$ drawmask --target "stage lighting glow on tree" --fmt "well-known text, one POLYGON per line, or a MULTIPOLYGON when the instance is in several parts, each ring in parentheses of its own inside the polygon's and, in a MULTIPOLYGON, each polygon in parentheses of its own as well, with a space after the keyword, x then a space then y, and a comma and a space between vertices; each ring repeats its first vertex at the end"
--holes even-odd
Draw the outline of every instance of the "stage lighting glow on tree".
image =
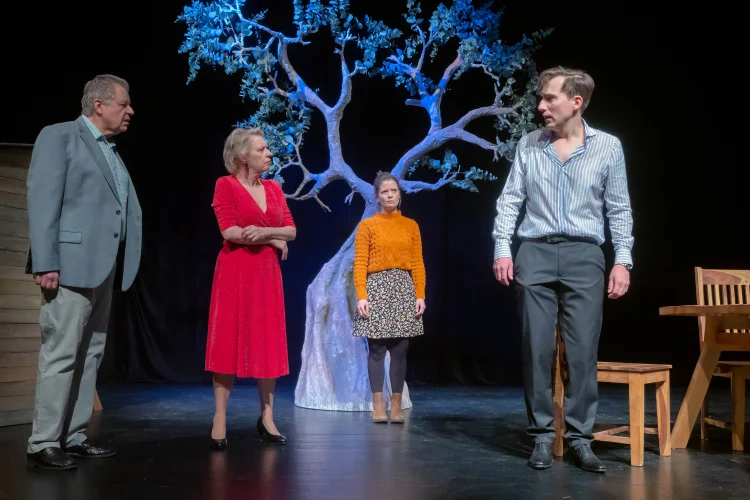
MULTIPOLYGON (((464 168, 450 149, 444 149, 442 157, 431 158, 453 140, 468 143, 488 151, 488 159, 511 161, 519 137, 536 128, 533 117, 536 101, 534 93, 537 75, 532 53, 552 30, 542 30, 509 45, 500 40, 501 13, 488 4, 476 7, 471 0, 458 0, 438 6, 427 19, 416 0, 407 0, 402 32, 366 15, 358 17, 351 13, 350 0, 293 0, 295 35, 289 36, 264 25, 265 12, 252 13, 244 0, 207 2, 193 1, 177 19, 188 26, 179 52, 189 54, 189 83, 195 79, 202 66, 222 68, 227 74, 242 73, 240 95, 257 103, 257 111, 237 127, 261 127, 276 158, 267 175, 283 184, 286 169, 301 169, 302 179, 298 186, 284 189, 288 200, 315 200, 325 211, 331 211, 321 192, 333 181, 345 181, 352 190, 345 200, 350 203, 356 194, 366 202, 362 218, 374 215, 375 203, 372 184, 359 177, 347 162, 340 143, 340 125, 348 104, 355 95, 356 78, 380 76, 403 88, 409 96, 404 105, 423 108, 430 125, 428 132, 392 166, 392 173, 399 178, 405 194, 449 186, 477 192, 477 181, 495 181, 497 177, 483 168, 464 168), (326 103, 296 70, 287 50, 292 45, 309 45, 313 34, 328 32, 335 42, 340 68, 340 93, 336 103, 326 103), (441 107, 450 83, 471 71, 481 72, 494 90, 494 98, 481 107, 469 110, 454 123, 444 124, 441 107), (303 141, 314 112, 322 113, 327 129, 329 156, 327 165, 307 168, 302 152, 303 141), (492 141, 466 130, 468 125, 482 117, 493 120, 495 136, 492 141), (452 63, 433 69, 439 51, 450 51, 452 63), (434 180, 416 178, 417 171, 431 172, 434 180)), ((352 337, 356 301, 352 279, 353 233, 330 261, 326 262, 307 290, 306 323, 301 370, 295 393, 295 404, 303 407, 334 410, 371 410, 372 404, 367 369, 367 347, 365 339, 352 337)), ((404 407, 412 405, 404 389, 404 407)), ((386 380, 386 401, 390 389, 386 380)))

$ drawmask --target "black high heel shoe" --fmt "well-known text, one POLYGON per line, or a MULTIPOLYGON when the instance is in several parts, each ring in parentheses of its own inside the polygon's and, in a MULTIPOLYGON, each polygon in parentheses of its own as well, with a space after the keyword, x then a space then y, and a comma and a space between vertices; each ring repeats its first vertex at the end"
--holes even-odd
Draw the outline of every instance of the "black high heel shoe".
POLYGON ((215 439, 211 438, 210 446, 211 450, 216 451, 222 451, 226 449, 227 447, 227 439, 225 438, 219 439, 215 439))
POLYGON ((270 443, 279 444, 286 444, 287 440, 282 434, 276 435, 269 433, 265 427, 262 421, 262 415, 257 422, 257 429, 259 434, 262 439, 270 443))
POLYGON ((227 447, 227 438, 217 439, 212 438, 211 433, 209 433, 210 443, 210 449, 214 451, 224 451, 227 447))

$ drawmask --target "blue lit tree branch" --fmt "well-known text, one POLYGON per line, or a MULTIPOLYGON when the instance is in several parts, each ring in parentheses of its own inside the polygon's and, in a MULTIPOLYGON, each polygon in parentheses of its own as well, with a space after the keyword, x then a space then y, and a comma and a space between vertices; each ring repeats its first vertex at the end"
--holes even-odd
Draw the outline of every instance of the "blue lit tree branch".
MULTIPOLYGON (((283 183, 282 171, 290 167, 301 168, 303 175, 302 184, 286 196, 295 199, 315 199, 324 209, 329 210, 319 197, 321 190, 334 180, 343 180, 368 203, 372 203, 371 186, 356 175, 343 157, 339 129, 344 112, 352 97, 352 79, 358 74, 391 78, 412 95, 405 104, 425 108, 431 125, 426 136, 402 156, 392 170, 402 180, 418 167, 433 165, 433 161, 422 161, 426 155, 452 141, 468 142, 492 152, 494 160, 511 157, 518 138, 533 127, 535 69, 530 55, 548 31, 539 32, 509 47, 498 40, 501 13, 493 11, 489 6, 475 7, 471 0, 456 0, 449 6, 440 4, 426 23, 420 5, 413 0, 407 0, 405 20, 411 32, 409 36, 367 16, 361 21, 350 13, 349 0, 332 0, 325 4, 319 0, 293 0, 296 36, 289 36, 264 26, 265 11, 248 17, 243 14, 244 0, 194 2, 177 18, 188 26, 180 53, 189 53, 189 82, 195 79, 202 65, 222 67, 227 74, 244 72, 240 94, 260 103, 257 112, 237 126, 259 126, 265 130, 271 147, 279 155, 270 174, 283 183), (336 43, 341 63, 341 92, 336 104, 329 106, 305 82, 295 69, 288 56, 289 44, 309 44, 305 37, 327 28, 336 43), (441 104, 450 82, 470 70, 482 70, 495 88, 495 101, 486 107, 473 110, 451 125, 443 126, 441 104), (314 174, 306 168, 300 153, 302 139, 310 124, 310 115, 315 109, 323 114, 328 130, 330 156, 328 169, 314 174), (425 64, 452 41, 457 41, 456 58, 443 72, 437 84, 424 75, 425 64), (486 140, 464 130, 469 123, 481 117, 493 117, 498 133, 505 132, 507 139, 486 140), (360 54, 351 69, 345 56, 346 50, 355 41, 360 54), (526 87, 514 93, 515 73, 526 74, 526 87), (304 192, 310 182, 313 188, 304 192)), ((462 170, 457 160, 436 184, 405 180, 406 192, 437 188, 447 185, 475 191, 474 181, 493 178, 480 169, 462 170)))
MULTIPOLYGON (((424 108, 430 124, 428 132, 396 162, 392 169, 407 194, 449 186, 477 192, 476 182, 497 180, 494 175, 478 167, 463 168, 455 154, 446 149, 441 160, 428 156, 453 141, 471 144, 492 153, 493 160, 511 160, 518 140, 535 126, 533 119, 537 73, 531 54, 552 30, 543 30, 508 46, 499 39, 501 12, 492 10, 491 5, 475 6, 471 0, 453 0, 450 5, 440 4, 427 20, 417 0, 406 0, 405 32, 365 15, 362 20, 351 13, 349 0, 293 0, 295 37, 270 29, 264 23, 265 11, 252 14, 243 12, 246 0, 217 0, 209 2, 193 1, 177 19, 186 25, 185 39, 178 52, 190 54, 188 83, 195 79, 202 66, 221 68, 228 74, 242 73, 240 96, 258 103, 256 112, 236 127, 261 126, 275 156, 270 175, 282 184, 285 170, 298 167, 303 175, 299 186, 284 192, 288 198, 298 200, 314 199, 326 212, 331 210, 320 198, 322 190, 333 181, 343 180, 353 189, 346 202, 358 194, 365 200, 364 218, 374 214, 373 186, 356 175, 343 156, 340 138, 340 124, 354 91, 353 80, 359 75, 389 79, 409 93, 404 105, 424 108), (326 104, 296 70, 287 52, 292 44, 308 45, 310 35, 326 30, 332 36, 340 62, 340 92, 335 104, 326 104), (442 103, 451 82, 471 71, 481 72, 494 90, 494 98, 482 107, 470 110, 454 123, 443 124, 442 103), (326 168, 310 170, 303 161, 302 146, 314 112, 322 113, 327 129, 329 156, 326 168), (492 117, 496 133, 491 141, 466 130, 473 121, 492 117), (436 69, 437 82, 428 76, 439 52, 447 50, 453 60, 447 67, 436 69), (436 172, 439 180, 432 182, 411 179, 419 169, 436 172)), ((295 400, 299 406, 333 409, 369 409, 370 395, 363 355, 365 347, 351 338, 353 292, 351 283, 353 234, 308 288, 307 322, 302 370, 295 400), (353 373, 360 373, 365 380, 343 381, 353 373)))

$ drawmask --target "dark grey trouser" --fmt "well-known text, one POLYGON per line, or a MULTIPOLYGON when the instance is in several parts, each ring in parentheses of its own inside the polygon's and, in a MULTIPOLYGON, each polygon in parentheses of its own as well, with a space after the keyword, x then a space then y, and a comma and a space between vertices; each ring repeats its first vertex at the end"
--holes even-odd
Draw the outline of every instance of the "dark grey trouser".
POLYGON ((570 446, 591 443, 598 402, 597 369, 598 345, 601 327, 603 299, 605 292, 604 268, 605 264, 602 249, 594 244, 579 242, 548 243, 522 242, 515 261, 515 272, 523 336, 524 388, 529 425, 527 433, 538 442, 552 443, 555 437, 553 425, 553 384, 552 375, 556 337, 555 324, 559 319, 566 350, 569 377, 565 387, 565 416, 566 428, 565 439, 570 446))
POLYGON ((45 292, 40 317, 42 344, 39 356, 32 432, 27 449, 29 453, 35 453, 49 447, 70 447, 81 443, 86 440, 85 432, 93 410, 97 371, 101 362, 105 346, 115 274, 114 269, 105 281, 97 289, 61 287, 55 292, 45 292))

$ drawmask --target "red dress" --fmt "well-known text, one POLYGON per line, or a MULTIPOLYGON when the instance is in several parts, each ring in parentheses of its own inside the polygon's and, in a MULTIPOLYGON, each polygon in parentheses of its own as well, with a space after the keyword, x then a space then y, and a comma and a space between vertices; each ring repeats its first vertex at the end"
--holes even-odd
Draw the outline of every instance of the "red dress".
MULTIPOLYGON (((225 240, 216 263, 210 307, 205 369, 214 373, 235 374, 239 377, 274 378, 289 374, 282 278, 277 250, 269 245, 245 246, 225 240)), ((212 203, 221 232, 233 226, 283 227, 295 225, 280 186, 276 181, 261 180, 266 194, 267 208, 265 214, 254 199, 236 177, 230 175, 218 178, 212 203)))

